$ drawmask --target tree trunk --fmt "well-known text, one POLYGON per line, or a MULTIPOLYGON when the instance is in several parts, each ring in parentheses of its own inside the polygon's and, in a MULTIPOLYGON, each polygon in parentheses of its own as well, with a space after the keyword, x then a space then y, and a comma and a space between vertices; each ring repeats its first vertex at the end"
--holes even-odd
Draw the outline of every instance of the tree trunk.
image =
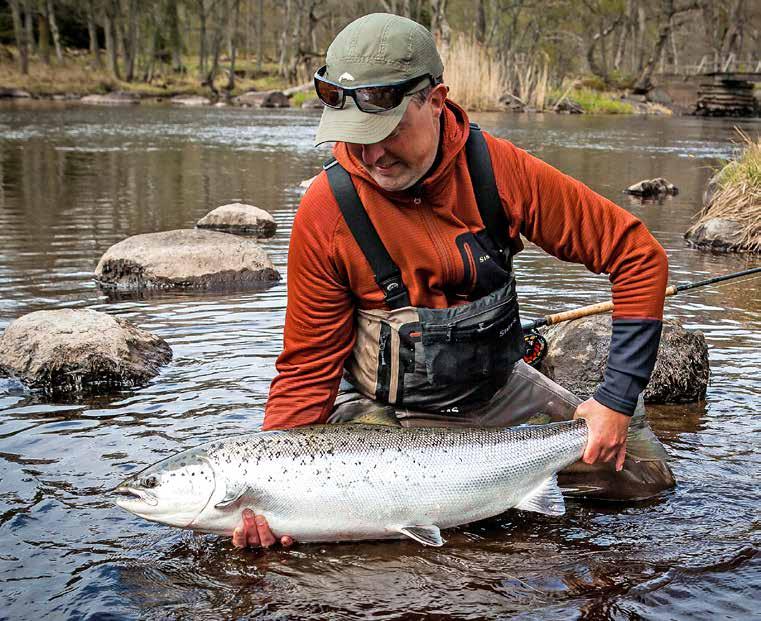
POLYGON ((45 65, 50 65, 50 44, 49 39, 50 37, 47 14, 47 4, 43 1, 40 6, 40 7, 43 12, 39 13, 37 21, 38 25, 38 46, 37 44, 38 53, 45 65))
POLYGON ((263 34, 263 17, 264 13, 263 0, 258 0, 258 8, 256 26, 257 45, 256 58, 257 56, 256 65, 256 70, 257 74, 261 73, 263 60, 264 49, 263 34))
POLYGON ((745 0, 735 0, 730 10, 727 22, 728 26, 722 41, 720 56, 722 64, 728 59, 730 55, 739 53, 742 47, 743 32, 746 19, 744 8, 745 0))
POLYGON ((17 47, 19 54, 19 67, 22 74, 28 75, 28 47, 26 37, 26 31, 24 27, 19 0, 9 0, 9 4, 11 9, 14 32, 17 47))
POLYGON ((430 0, 431 18, 431 32, 439 43, 442 54, 449 46, 451 35, 451 30, 446 15, 447 0, 430 0))
POLYGON ((211 48, 211 55, 212 59, 210 69, 201 84, 209 87, 215 97, 219 96, 214 81, 218 70, 220 53, 224 31, 223 22, 223 17, 226 12, 225 5, 219 0, 217 1, 214 5, 214 11, 211 13, 214 18, 214 31, 211 48))
POLYGON ((171 50, 172 66, 172 71, 180 73, 185 71, 182 62, 182 40, 180 32, 180 27, 177 0, 168 0, 166 16, 168 32, 168 44, 171 50))
POLYGON ((121 80, 120 70, 118 60, 118 53, 117 44, 118 46, 115 18, 116 12, 114 3, 110 1, 106 3, 104 14, 104 25, 106 52, 109 69, 113 75, 117 80, 121 80))
POLYGON ((672 19, 675 13, 674 6, 674 0, 663 0, 660 18, 662 23, 659 28, 658 36, 653 50, 635 84, 633 90, 636 93, 644 94, 652 88, 652 83, 651 79, 656 65, 660 59, 662 52, 671 32, 672 26, 672 19))
POLYGON ((279 39, 279 52, 278 73, 281 77, 285 77, 287 73, 286 63, 289 57, 288 54, 288 29, 291 13, 292 0, 286 0, 285 2, 283 18, 283 24, 279 39))
POLYGON ((240 9, 240 0, 233 0, 233 13, 232 18, 230 21, 230 45, 231 49, 230 58, 230 67, 228 77, 228 82, 226 86, 226 90, 231 93, 235 87, 235 68, 237 44, 240 9))
POLYGON ((587 49, 586 55, 590 70, 595 75, 601 78, 607 83, 609 79, 607 70, 606 49, 604 46, 605 38, 617 28, 621 20, 620 16, 607 28, 601 18, 599 31, 594 35, 587 49), (601 44, 601 54, 602 60, 599 64, 595 57, 595 50, 598 43, 601 44))
POLYGON ((137 23, 138 17, 138 13, 137 0, 126 0, 127 5, 126 9, 126 27, 122 29, 122 47, 124 56, 125 68, 125 81, 132 82, 134 78, 136 57, 137 53, 137 43, 138 27, 137 23))
POLYGON ((484 44, 486 39, 486 19, 485 0, 477 0, 475 31, 475 38, 480 44, 484 44))
POLYGON ((53 0, 47 0, 47 16, 56 52, 56 56, 60 64, 63 61, 63 55, 60 40, 60 36, 55 15, 53 0))
POLYGON ((33 0, 24 0, 24 7, 25 17, 24 21, 25 27, 27 44, 30 56, 36 54, 36 48, 34 34, 34 17, 33 0))
POLYGON ((199 78, 203 81, 206 76, 207 51, 206 48, 206 27, 207 15, 205 7, 204 0, 197 0, 197 4, 199 17, 199 78))
POLYGON ((89 49, 96 67, 100 69, 103 67, 97 33, 97 27, 95 19, 95 14, 93 0, 87 0, 87 21, 89 40, 89 49))

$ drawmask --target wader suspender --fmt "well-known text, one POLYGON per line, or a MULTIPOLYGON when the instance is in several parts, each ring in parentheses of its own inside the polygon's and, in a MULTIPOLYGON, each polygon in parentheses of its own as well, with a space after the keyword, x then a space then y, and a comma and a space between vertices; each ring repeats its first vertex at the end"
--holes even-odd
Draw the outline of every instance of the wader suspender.
MULTIPOLYGON (((402 279, 401 272, 389 255, 361 202, 349 174, 333 157, 324 164, 330 186, 344 219, 374 272, 376 282, 384 293, 385 302, 392 310, 410 305, 408 291, 402 279)), ((482 220, 489 235, 504 259, 505 249, 509 247, 508 222, 499 198, 488 148, 479 126, 470 122, 470 132, 465 146, 467 163, 476 201, 482 220)), ((510 270, 509 255, 505 262, 510 270)))

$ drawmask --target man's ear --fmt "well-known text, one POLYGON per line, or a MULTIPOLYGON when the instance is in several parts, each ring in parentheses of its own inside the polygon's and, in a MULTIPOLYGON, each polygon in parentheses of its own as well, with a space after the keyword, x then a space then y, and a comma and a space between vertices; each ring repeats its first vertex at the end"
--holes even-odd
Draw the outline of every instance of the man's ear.
POLYGON ((434 117, 438 118, 443 110, 448 91, 448 87, 442 84, 438 84, 431 92, 430 99, 434 117))

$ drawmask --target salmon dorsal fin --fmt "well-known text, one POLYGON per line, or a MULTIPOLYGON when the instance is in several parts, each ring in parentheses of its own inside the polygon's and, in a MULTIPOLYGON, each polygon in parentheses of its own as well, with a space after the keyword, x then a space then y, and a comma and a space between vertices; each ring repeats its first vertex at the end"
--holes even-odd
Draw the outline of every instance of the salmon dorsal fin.
POLYGON ((424 545, 438 547, 442 546, 445 542, 441 536, 440 529, 434 525, 417 525, 399 528, 399 532, 424 545))
POLYGON ((523 498, 515 508, 520 510, 531 511, 549 515, 557 516, 564 515, 565 511, 565 503, 561 492, 557 484, 557 478, 554 473, 552 476, 541 483, 538 487, 523 498))

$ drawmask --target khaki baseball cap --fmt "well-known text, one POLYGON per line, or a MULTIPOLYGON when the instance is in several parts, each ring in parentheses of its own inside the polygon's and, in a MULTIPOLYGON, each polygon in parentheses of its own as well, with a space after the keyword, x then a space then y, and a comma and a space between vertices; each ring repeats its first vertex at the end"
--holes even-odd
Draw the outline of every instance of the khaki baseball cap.
MULTIPOLYGON (((399 82, 421 76, 421 86, 414 86, 412 90, 419 90, 423 84, 422 77, 430 75, 438 79, 443 73, 443 64, 439 55, 432 35, 426 28, 414 21, 394 14, 374 13, 359 18, 348 25, 336 36, 327 51, 325 77, 329 80, 350 87, 399 82)), ((411 99, 408 94, 396 108, 380 113, 365 113, 358 109, 351 97, 347 97, 344 106, 341 110, 324 107, 317 133, 315 146, 328 142, 346 142, 362 144, 371 144, 381 141, 391 133, 404 115, 411 99)))

